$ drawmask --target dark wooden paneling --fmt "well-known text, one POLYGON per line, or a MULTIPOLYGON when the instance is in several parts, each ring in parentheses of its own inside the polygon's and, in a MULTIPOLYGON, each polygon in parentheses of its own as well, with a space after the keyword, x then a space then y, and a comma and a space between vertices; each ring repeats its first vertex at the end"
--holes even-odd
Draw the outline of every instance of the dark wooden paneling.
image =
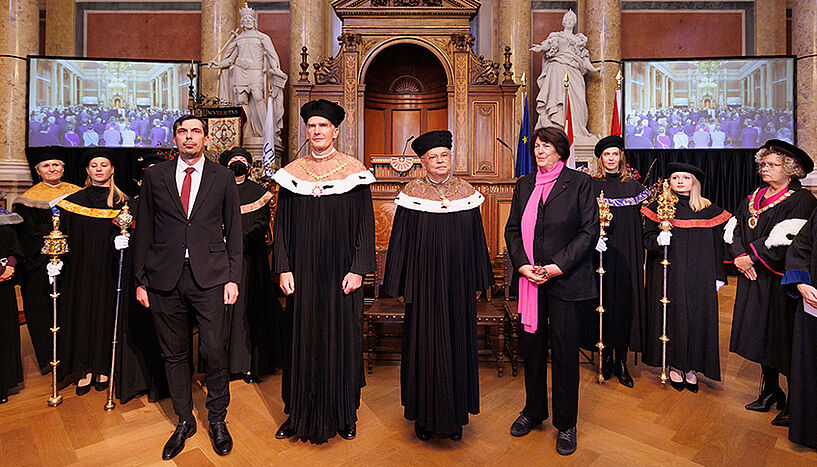
POLYGON ((498 119, 500 118, 499 109, 499 102, 475 102, 473 106, 472 119, 472 133, 470 138, 472 142, 471 151, 472 172, 476 175, 497 175, 494 157, 496 153, 496 147, 497 129, 499 125, 498 119))
POLYGON ((386 111, 382 110, 366 108, 364 111, 365 129, 365 142, 364 151, 366 155, 365 163, 369 166, 371 166, 369 155, 382 153, 385 151, 386 131, 386 111))
POLYGON ((392 154, 400 154, 404 146, 407 139, 411 136, 416 136, 420 134, 422 130, 421 119, 421 110, 398 110, 396 109, 391 111, 391 131, 392 135, 391 140, 391 148, 392 154))

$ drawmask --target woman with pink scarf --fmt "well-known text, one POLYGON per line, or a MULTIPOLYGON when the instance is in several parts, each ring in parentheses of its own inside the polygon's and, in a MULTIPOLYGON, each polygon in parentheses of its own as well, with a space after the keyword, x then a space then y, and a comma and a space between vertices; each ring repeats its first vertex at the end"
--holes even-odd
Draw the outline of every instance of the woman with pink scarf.
POLYGON ((563 162, 569 157, 569 141, 561 128, 538 128, 532 135, 532 151, 538 170, 519 179, 514 190, 510 214, 505 229, 505 238, 511 261, 519 276, 519 311, 524 331, 526 405, 510 429, 512 436, 524 436, 548 417, 547 392, 547 370, 548 348, 551 348, 553 396, 553 426, 559 431, 556 447, 558 454, 570 455, 576 450, 579 375, 578 356, 580 340, 579 329, 579 312, 584 301, 597 299, 598 295, 591 254, 597 245, 599 234, 599 216, 590 176, 566 167, 563 162))

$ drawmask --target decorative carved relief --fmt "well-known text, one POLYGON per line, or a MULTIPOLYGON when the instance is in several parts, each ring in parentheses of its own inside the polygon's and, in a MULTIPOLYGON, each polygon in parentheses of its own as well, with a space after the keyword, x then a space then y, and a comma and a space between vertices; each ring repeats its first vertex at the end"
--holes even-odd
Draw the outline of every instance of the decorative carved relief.
POLYGON ((455 154, 459 154, 461 157, 455 157, 455 170, 459 172, 466 171, 467 167, 467 127, 468 71, 468 64, 469 56, 459 52, 455 57, 454 89, 455 107, 455 154))
POLYGON ((313 66, 315 70, 314 72, 315 84, 340 84, 341 82, 342 72, 341 63, 338 57, 323 60, 316 63, 313 66))
POLYGON ((355 157, 357 157, 357 111, 357 95, 358 61, 358 53, 354 52, 348 52, 343 54, 344 60, 344 104, 343 106, 346 111, 346 127, 345 131, 346 149, 347 153, 355 157))
POLYGON ((498 84, 500 64, 490 60, 486 60, 482 55, 472 61, 471 72, 471 84, 489 84, 494 85, 498 84))
POLYGON ((373 203, 375 223, 375 244, 376 248, 388 248, 390 234, 396 207, 393 201, 389 200, 375 200, 373 203))
POLYGON ((422 94, 424 90, 423 84, 418 79, 413 76, 400 76, 392 82, 388 89, 391 94, 422 94))
POLYGON ((457 51, 470 51, 475 41, 475 37, 469 33, 467 34, 456 34, 452 35, 452 40, 457 51))
POLYGON ((476 167, 475 174, 482 175, 496 175, 495 164, 495 151, 490 149, 496 147, 497 129, 500 124, 499 119, 499 104, 496 102, 473 102, 473 119, 470 125, 472 129, 471 138, 472 138, 471 147, 473 151, 471 155, 476 167))
POLYGON ((362 36, 360 34, 344 33, 338 37, 339 42, 342 48, 347 51, 356 51, 361 44, 362 40, 362 36))

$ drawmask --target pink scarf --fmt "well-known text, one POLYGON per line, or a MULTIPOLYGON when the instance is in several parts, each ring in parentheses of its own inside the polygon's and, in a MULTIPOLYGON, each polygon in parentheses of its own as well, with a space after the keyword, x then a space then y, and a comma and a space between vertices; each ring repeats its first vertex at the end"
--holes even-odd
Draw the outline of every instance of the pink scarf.
MULTIPOLYGON (((524 249, 530 264, 534 265, 533 243, 539 203, 545 204, 556 180, 565 166, 560 160, 553 169, 545 173, 537 170, 535 187, 527 203, 522 217, 521 228, 524 249)), ((526 277, 522 276, 519 280, 518 295, 518 309, 525 332, 534 333, 538 326, 538 286, 530 282, 526 277)))

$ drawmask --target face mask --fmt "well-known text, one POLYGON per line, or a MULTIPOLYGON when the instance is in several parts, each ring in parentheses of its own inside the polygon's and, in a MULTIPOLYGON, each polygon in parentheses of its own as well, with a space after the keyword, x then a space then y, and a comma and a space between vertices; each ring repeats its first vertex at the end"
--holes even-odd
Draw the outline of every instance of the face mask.
POLYGON ((229 164, 229 168, 233 171, 236 177, 245 176, 249 171, 249 167, 244 163, 237 160, 229 164))

